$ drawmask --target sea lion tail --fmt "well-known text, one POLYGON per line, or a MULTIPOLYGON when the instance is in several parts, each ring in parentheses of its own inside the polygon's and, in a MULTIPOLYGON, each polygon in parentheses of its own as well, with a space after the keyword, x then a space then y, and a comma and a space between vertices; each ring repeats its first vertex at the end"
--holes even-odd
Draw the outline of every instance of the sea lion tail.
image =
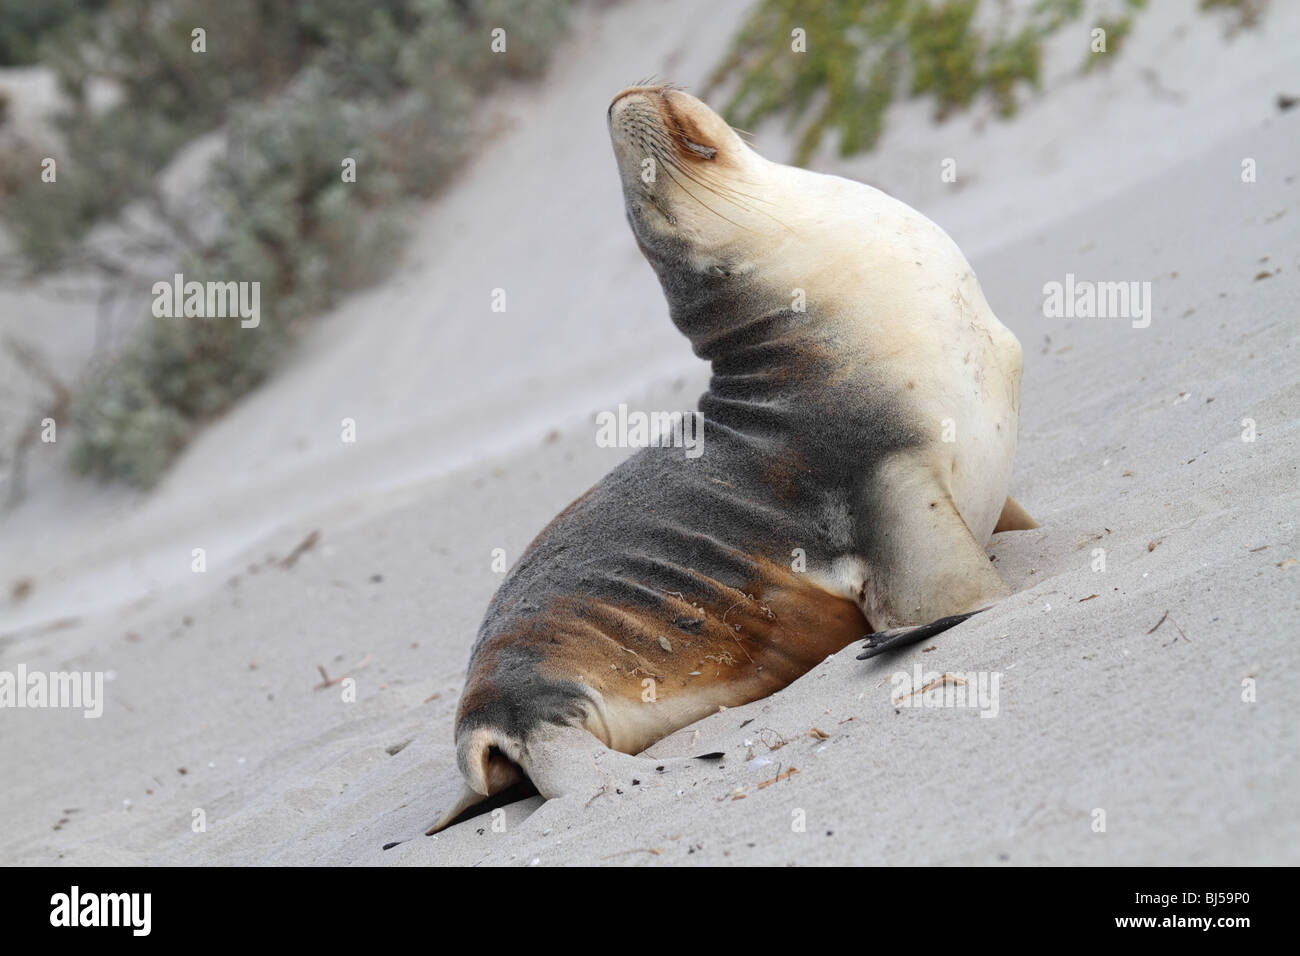
POLYGON ((489 797, 523 779, 519 764, 523 762, 524 743, 512 735, 492 726, 481 726, 461 731, 457 740, 457 760, 460 771, 471 789, 483 797, 489 797))
POLYGON ((461 794, 425 833, 433 834, 455 822, 466 809, 494 797, 526 779, 547 801, 579 793, 583 800, 619 781, 629 783, 636 778, 647 779, 670 772, 679 764, 686 764, 689 758, 653 759, 629 755, 612 749, 589 730, 568 723, 546 721, 537 723, 522 738, 487 724, 463 730, 457 735, 458 762, 465 781, 461 794))
POLYGON ((502 730, 488 726, 480 726, 472 729, 463 729, 457 736, 457 762, 465 783, 459 796, 425 832, 431 835, 447 827, 466 810, 515 785, 525 778, 518 762, 524 751, 522 742, 502 730))

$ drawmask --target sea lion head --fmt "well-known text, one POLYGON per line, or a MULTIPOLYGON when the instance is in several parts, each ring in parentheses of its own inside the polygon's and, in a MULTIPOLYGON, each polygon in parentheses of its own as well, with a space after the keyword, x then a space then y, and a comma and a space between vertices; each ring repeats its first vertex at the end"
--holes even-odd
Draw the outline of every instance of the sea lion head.
POLYGON ((749 188, 761 180, 762 161, 717 113, 693 96, 671 86, 639 86, 626 89, 615 97, 608 110, 609 130, 622 181, 627 215, 642 251, 656 269, 680 267, 716 274, 746 264, 745 243, 751 244, 756 208, 749 188))
POLYGON ((772 213, 771 164, 749 148, 724 119, 699 99, 671 86, 636 86, 618 93, 608 109, 608 125, 623 187, 627 217, 640 248, 662 281, 674 318, 688 335, 694 331, 683 326, 691 299, 718 287, 721 279, 731 289, 758 270, 780 244, 784 223, 772 213))
POLYGON ((616 95, 608 110, 609 131, 622 182, 627 217, 639 247, 660 278, 674 323, 693 340, 697 353, 712 358, 711 342, 730 327, 790 307, 790 290, 829 272, 840 282, 853 270, 854 234, 866 214, 859 194, 844 191, 866 187, 771 162, 750 148, 722 117, 697 98, 671 86, 634 86, 616 95))

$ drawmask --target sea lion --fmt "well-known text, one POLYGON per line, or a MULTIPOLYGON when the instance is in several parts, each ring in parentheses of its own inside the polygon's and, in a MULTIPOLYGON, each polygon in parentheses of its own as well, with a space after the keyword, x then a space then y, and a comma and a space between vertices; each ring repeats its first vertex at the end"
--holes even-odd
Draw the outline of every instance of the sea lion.
POLYGON ((944 231, 915 210, 870 186, 768 161, 756 153, 705 103, 672 86, 638 86, 615 96, 607 117, 632 233, 661 282, 672 320, 714 372, 698 407, 704 418, 705 454, 693 459, 663 448, 641 449, 563 511, 533 541, 492 599, 474 647, 456 719, 457 760, 468 787, 429 832, 447 824, 465 808, 527 777, 546 798, 573 791, 598 763, 608 767, 712 712, 770 695, 843 647, 869 634, 862 657, 940 632, 1009 594, 983 550, 993 531, 1037 526, 1007 494, 1017 431, 1022 355, 1018 340, 991 312, 969 263, 944 231))

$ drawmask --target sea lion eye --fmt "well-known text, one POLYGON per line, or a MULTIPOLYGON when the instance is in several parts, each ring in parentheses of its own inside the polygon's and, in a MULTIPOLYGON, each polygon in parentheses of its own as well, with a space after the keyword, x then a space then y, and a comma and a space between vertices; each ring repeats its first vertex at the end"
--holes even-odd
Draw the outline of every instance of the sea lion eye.
POLYGON ((694 153, 704 159, 713 159, 717 153, 717 149, 712 147, 701 145, 693 142, 683 134, 682 139, 685 146, 694 153))

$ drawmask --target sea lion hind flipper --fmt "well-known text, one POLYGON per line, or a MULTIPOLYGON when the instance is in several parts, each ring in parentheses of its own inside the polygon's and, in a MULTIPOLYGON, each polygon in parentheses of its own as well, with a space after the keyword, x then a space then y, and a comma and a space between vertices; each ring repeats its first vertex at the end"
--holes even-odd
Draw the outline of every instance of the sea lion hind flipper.
POLYGON ((458 798, 425 832, 429 836, 451 825, 467 810, 498 795, 513 786, 530 783, 547 801, 575 795, 585 800, 608 789, 637 780, 650 780, 689 764, 694 758, 657 759, 633 756, 608 748, 599 738, 583 728, 558 724, 541 724, 528 733, 524 741, 483 726, 464 734, 458 745, 458 760, 467 783, 458 798))
POLYGON ((947 630, 988 608, 982 608, 975 611, 944 617, 923 625, 917 625, 898 627, 878 632, 867 636, 861 653, 857 656, 857 660, 865 660, 885 652, 916 643, 947 630))
POLYGON ((517 762, 522 748, 519 743, 508 735, 489 727, 477 727, 457 735, 457 761, 465 782, 460 794, 448 809, 443 812, 432 825, 425 830, 425 835, 431 835, 447 827, 468 809, 517 784, 525 778, 517 762))
POLYGON ((439 815, 437 819, 423 831, 425 835, 434 835, 452 824, 467 810, 476 805, 490 798, 475 791, 467 785, 462 785, 461 792, 453 803, 439 815))

